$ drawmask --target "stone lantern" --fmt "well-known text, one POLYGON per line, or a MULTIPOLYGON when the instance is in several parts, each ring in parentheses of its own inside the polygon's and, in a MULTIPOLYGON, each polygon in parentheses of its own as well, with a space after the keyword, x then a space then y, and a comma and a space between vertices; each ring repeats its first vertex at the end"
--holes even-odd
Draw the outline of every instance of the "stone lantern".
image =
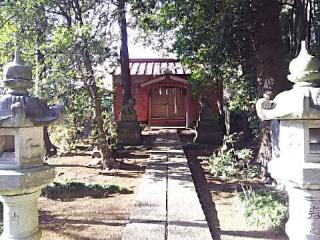
POLYGON ((286 232, 290 239, 299 240, 313 240, 320 239, 320 71, 320 63, 317 58, 309 54, 306 49, 304 40, 301 45, 301 51, 297 58, 290 63, 290 74, 287 79, 295 83, 293 89, 278 94, 273 101, 262 99, 258 100, 257 105, 257 112, 259 117, 263 120, 269 120, 276 119, 278 127, 273 129, 272 133, 274 156, 268 167, 272 176, 280 182, 284 184, 289 196, 289 219, 286 225, 286 232))
POLYGON ((4 230, 0 238, 2 240, 35 240, 41 238, 41 231, 39 227, 37 201, 41 190, 54 179, 54 168, 43 163, 44 153, 43 126, 46 126, 59 118, 62 109, 59 107, 48 108, 46 103, 37 98, 29 96, 27 89, 33 87, 31 67, 26 66, 22 60, 19 51, 16 52, 14 61, 8 64, 4 67, 4 75, 3 84, 8 93, 0 98, 0 200, 3 204, 4 210, 4 230))

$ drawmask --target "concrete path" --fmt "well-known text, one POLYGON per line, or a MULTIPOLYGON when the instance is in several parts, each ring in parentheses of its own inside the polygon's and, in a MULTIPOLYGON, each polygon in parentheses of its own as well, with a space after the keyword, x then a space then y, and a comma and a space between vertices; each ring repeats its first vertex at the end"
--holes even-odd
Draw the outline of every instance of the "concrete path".
POLYGON ((176 130, 172 129, 162 129, 159 133, 153 145, 146 172, 140 185, 134 210, 129 223, 126 227, 123 235, 122 240, 192 240, 196 239, 203 240, 212 240, 208 226, 196 192, 190 170, 176 130))

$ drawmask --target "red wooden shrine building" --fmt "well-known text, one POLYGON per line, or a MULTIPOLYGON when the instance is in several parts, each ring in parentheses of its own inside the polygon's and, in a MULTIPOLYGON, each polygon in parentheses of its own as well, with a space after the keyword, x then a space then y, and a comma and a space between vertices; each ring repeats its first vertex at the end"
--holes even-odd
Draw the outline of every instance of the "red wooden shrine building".
MULTIPOLYGON (((179 60, 171 59, 130 59, 130 69, 132 92, 133 97, 136 101, 135 108, 139 122, 147 124, 150 126, 180 126, 189 127, 195 125, 199 115, 200 106, 198 100, 193 97, 191 86, 187 83, 187 78, 191 71, 182 66, 179 60)), ((114 106, 115 121, 119 121, 120 110, 123 103, 123 88, 120 76, 121 70, 119 66, 113 73, 114 106)), ((218 111, 217 105, 217 101, 222 102, 222 87, 220 86, 213 89, 212 100, 214 111, 218 111)))

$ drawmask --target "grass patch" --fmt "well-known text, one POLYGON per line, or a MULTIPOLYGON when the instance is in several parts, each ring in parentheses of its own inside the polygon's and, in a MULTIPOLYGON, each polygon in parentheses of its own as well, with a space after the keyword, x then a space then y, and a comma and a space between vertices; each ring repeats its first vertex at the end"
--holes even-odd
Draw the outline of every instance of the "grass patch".
POLYGON ((134 192, 124 187, 121 187, 117 185, 90 184, 74 181, 67 181, 62 183, 58 182, 54 182, 42 190, 41 196, 52 199, 69 199, 87 197, 99 198, 103 198, 107 197, 111 194, 120 193, 125 194, 129 194, 134 192))
POLYGON ((239 201, 243 212, 249 224, 252 224, 257 226, 261 226, 267 229, 284 230, 285 223, 288 217, 288 213, 287 198, 278 192, 268 188, 258 189, 254 189, 250 187, 246 187, 248 188, 243 188, 243 192, 239 193, 239 201))

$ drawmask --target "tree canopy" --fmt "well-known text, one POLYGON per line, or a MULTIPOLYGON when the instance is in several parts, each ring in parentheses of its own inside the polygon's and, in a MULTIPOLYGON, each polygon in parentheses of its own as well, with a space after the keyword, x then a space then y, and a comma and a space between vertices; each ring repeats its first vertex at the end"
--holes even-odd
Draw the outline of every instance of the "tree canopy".
POLYGON ((106 131, 105 116, 109 114, 111 106, 108 102, 111 93, 102 87, 105 76, 110 63, 114 63, 117 56, 117 44, 118 36, 113 29, 117 23, 118 15, 116 3, 112 1, 90 1, 68 0, 64 1, 48 0, 24 0, 12 1, 8 0, 1 3, 0 20, 0 68, 11 59, 16 44, 23 50, 24 59, 35 67, 34 75, 35 83, 33 93, 51 103, 63 103, 66 110, 66 118, 65 122, 67 129, 74 132, 73 128, 82 126, 87 119, 97 126, 97 139, 100 145, 105 145, 107 141, 106 131))
MULTIPOLYGON (((0 30, 0 66, 10 61, 16 44, 20 46, 23 51, 24 57, 29 63, 35 66, 34 77, 36 81, 34 93, 50 102, 63 102, 67 111, 67 122, 77 123, 84 115, 92 110, 94 103, 89 97, 90 92, 87 88, 95 84, 102 87, 107 62, 112 62, 117 55, 117 35, 111 31, 114 23, 117 19, 114 5, 109 1, 79 1, 75 0, 65 1, 43 0, 33 1, 6 1, 2 3, 0 14, 1 23, 0 30)), ((104 95, 108 93, 104 91, 98 94, 104 95)))
MULTIPOLYGON (((179 58, 193 70, 191 82, 198 93, 203 91, 209 85, 217 81, 223 81, 226 86, 235 90, 231 108, 235 110, 247 110, 252 108, 256 96, 262 96, 264 92, 272 90, 259 80, 257 69, 259 65, 259 45, 269 41, 279 45, 277 53, 282 61, 288 63, 297 53, 301 36, 299 28, 299 20, 302 16, 298 14, 300 0, 288 0, 267 2, 252 0, 220 0, 212 1, 206 0, 202 1, 164 0, 132 0, 132 11, 136 19, 136 24, 145 31, 145 40, 154 43, 154 36, 161 37, 160 46, 166 39, 171 37, 173 41, 172 51, 176 52, 179 58), (278 32, 262 27, 268 25, 272 18, 267 16, 267 12, 274 15, 274 19, 279 19, 274 24, 280 27, 278 32), (280 46, 276 39, 282 39, 280 46), (258 38, 263 38, 262 43, 258 38)), ((313 48, 319 48, 317 42, 319 38, 318 24, 316 20, 319 16, 318 5, 317 1, 305 1, 305 3, 310 2, 311 9, 314 13, 311 21, 314 26, 314 33, 310 39, 313 48)), ((282 76, 275 77, 281 86, 287 73, 287 65, 282 68, 282 76)), ((279 87, 280 90, 287 87, 279 87)))

